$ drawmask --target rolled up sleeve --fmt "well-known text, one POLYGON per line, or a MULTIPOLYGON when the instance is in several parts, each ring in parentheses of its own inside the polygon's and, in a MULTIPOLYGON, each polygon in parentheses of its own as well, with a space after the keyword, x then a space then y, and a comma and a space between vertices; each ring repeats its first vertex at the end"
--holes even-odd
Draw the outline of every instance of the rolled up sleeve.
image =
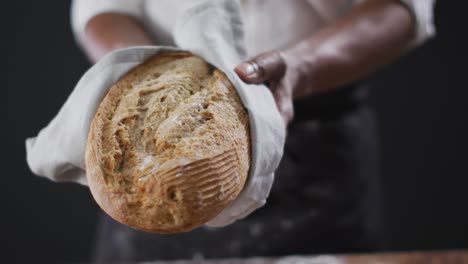
POLYGON ((143 0, 73 0, 71 6, 71 24, 74 35, 78 42, 81 43, 86 25, 91 19, 97 15, 104 13, 118 13, 132 16, 136 18, 140 18, 143 14, 143 0))
POLYGON ((435 0, 399 0, 404 4, 405 4, 412 13, 414 17, 416 24, 415 33, 414 37, 409 46, 412 47, 418 46, 425 42, 436 34, 436 30, 434 22, 434 12, 435 0))

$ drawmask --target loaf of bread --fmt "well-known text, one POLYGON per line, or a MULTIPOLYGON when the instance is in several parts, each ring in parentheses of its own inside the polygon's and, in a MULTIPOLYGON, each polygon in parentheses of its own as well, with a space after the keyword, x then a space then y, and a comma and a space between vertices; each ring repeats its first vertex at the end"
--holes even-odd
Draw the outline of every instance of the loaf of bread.
POLYGON ((86 168, 89 187, 95 200, 105 212, 118 221, 135 228, 151 232, 164 233, 186 232, 202 225, 217 215, 233 201, 241 191, 247 179, 250 163, 250 136, 248 115, 231 83, 223 73, 196 56, 183 52, 167 52, 155 56, 133 69, 111 87, 99 106, 91 125, 86 148, 86 168))

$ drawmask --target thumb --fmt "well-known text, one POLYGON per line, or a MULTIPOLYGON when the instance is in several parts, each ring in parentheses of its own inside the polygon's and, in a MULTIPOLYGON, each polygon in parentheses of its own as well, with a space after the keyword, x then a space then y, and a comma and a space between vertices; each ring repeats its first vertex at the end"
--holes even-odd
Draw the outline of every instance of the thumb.
POLYGON ((281 55, 279 51, 271 51, 259 55, 249 60, 238 65, 234 70, 242 80, 248 83, 263 83, 268 81, 277 80, 281 79, 284 75, 286 70, 286 65, 284 60, 281 55))

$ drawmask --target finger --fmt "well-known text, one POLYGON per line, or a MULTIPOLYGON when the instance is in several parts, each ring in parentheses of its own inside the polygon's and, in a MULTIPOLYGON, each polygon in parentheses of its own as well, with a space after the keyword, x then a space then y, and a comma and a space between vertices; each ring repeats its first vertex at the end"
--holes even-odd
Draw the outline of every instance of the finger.
POLYGON ((238 65, 235 69, 235 71, 239 76, 242 80, 248 83, 263 83, 267 81, 275 80, 279 80, 284 76, 286 69, 286 65, 284 60, 281 55, 278 51, 272 51, 264 53, 238 65))
POLYGON ((292 106, 293 105, 289 103, 285 103, 283 106, 283 108, 281 114, 285 123, 286 127, 290 122, 292 122, 294 115, 294 111, 292 106))
POLYGON ((286 125, 286 126, 292 121, 294 114, 294 109, 291 96, 285 93, 283 89, 276 89, 273 94, 278 110, 280 113, 282 118, 286 125))
POLYGON ((286 127, 290 123, 292 122, 294 115, 294 111, 292 105, 289 106, 284 108, 283 113, 282 112, 283 120, 285 121, 286 127))

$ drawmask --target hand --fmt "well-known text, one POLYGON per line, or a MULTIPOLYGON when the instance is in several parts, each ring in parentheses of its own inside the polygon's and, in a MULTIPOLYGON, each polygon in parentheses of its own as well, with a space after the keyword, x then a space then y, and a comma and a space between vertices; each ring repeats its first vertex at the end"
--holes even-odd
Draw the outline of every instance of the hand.
POLYGON ((414 38, 415 26, 411 11, 400 1, 384 0, 377 1, 363 1, 344 16, 331 23, 312 36, 289 47, 281 52, 275 51, 264 53, 237 66, 235 70, 241 79, 248 83, 265 83, 273 93, 278 109, 287 125, 293 119, 293 96, 297 98, 315 95, 328 92, 363 78, 385 65, 393 61, 406 51, 410 42, 414 38))
POLYGON ((286 125, 287 125, 292 121, 294 113, 293 102, 293 92, 295 84, 296 83, 292 77, 293 75, 288 68, 286 61, 280 52, 276 51, 271 51, 259 55, 249 60, 238 65, 235 69, 235 71, 244 82, 252 84, 258 84, 263 83, 269 88, 273 95, 280 113, 286 125))

